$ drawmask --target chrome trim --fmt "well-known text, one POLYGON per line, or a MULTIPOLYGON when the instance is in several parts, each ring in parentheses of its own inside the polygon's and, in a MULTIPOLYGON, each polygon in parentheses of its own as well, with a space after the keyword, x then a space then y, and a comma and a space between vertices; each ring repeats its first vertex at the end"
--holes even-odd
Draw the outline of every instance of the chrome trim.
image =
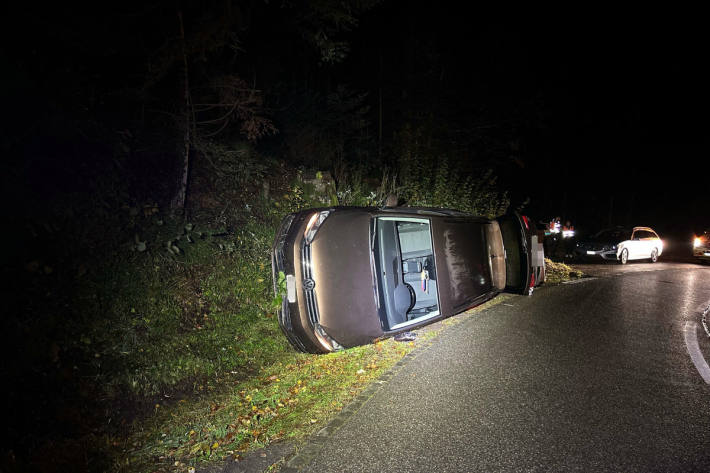
MULTIPOLYGON (((274 295, 279 295, 278 280, 278 276, 281 271, 286 272, 284 263, 285 259, 284 249, 286 238, 294 219, 295 215, 292 214, 285 217, 278 231, 277 238, 272 254, 272 275, 274 291, 274 295)), ((291 344, 299 350, 304 352, 308 351, 305 346, 296 335, 293 329, 289 302, 283 293, 281 307, 276 311, 279 324, 282 331, 291 344)))
MULTIPOLYGON (((308 317, 310 322, 314 326, 319 323, 319 314, 315 290, 314 288, 308 289, 309 285, 303 284, 304 299, 308 317)), ((304 242, 302 246, 301 254, 302 268, 302 281, 313 280, 312 270, 311 265, 312 261, 311 250, 311 245, 304 242)))

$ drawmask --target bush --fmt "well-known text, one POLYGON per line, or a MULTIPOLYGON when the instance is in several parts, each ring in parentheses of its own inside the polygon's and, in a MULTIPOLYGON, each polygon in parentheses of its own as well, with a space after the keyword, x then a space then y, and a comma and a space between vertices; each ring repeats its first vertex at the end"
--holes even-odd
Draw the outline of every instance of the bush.
POLYGON ((428 140, 421 131, 415 131, 405 127, 400 136, 399 155, 397 160, 399 197, 412 206, 439 207, 456 209, 483 216, 493 217, 504 214, 509 205, 509 199, 506 192, 502 192, 497 189, 496 178, 491 170, 483 170, 476 173, 464 168, 462 162, 451 163, 448 157, 429 146, 424 145, 428 140))
POLYGON ((583 272, 575 269, 563 263, 555 262, 545 257, 546 284, 558 284, 569 280, 583 277, 583 272))

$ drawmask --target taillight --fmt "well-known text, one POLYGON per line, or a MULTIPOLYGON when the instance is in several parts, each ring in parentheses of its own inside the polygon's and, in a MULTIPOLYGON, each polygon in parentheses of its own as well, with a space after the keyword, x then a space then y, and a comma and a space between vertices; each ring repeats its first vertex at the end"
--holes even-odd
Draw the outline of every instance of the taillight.
POLYGON ((533 272, 532 271, 529 286, 527 291, 527 295, 530 296, 532 296, 534 290, 535 282, 535 273, 533 272))
POLYGON ((522 218, 526 228, 526 230, 529 230, 529 221, 528 217, 523 215, 522 218))

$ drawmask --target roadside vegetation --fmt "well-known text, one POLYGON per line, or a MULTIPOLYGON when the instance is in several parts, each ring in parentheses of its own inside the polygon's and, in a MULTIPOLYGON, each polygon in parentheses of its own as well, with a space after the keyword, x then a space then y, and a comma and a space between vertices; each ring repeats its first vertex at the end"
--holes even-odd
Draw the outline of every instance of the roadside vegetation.
MULTIPOLYGON (((406 41, 389 43, 383 58, 406 57, 407 98, 393 76, 379 78, 379 85, 355 81, 346 63, 352 36, 364 14, 384 2, 170 2, 157 0, 138 10, 118 3, 111 17, 90 9, 69 10, 61 7, 23 12, 14 23, 23 27, 10 54, 4 89, 12 118, 0 139, 6 166, 1 176, 5 212, 1 274, 6 285, 5 316, 1 320, 6 361, 0 368, 9 406, 0 447, 0 472, 108 471, 125 472, 185 471, 201 461, 216 461, 282 439, 297 438, 318 427, 371 380, 414 347, 389 341, 321 357, 300 354, 291 349, 277 326, 269 252, 277 225, 285 214, 308 207, 336 205, 382 205, 389 194, 398 194, 401 205, 443 206, 495 217, 510 206, 508 195, 496 182, 496 173, 525 165, 525 144, 519 129, 545 125, 533 105, 534 97, 500 101, 467 83, 465 97, 457 88, 440 86, 445 77, 428 66, 449 57, 423 46, 437 41, 430 29, 406 28, 406 41)), ((384 11, 408 25, 396 4, 384 11)))
POLYGON ((578 279, 584 276, 583 272, 572 267, 564 263, 552 261, 551 259, 545 257, 545 262, 546 278, 545 282, 550 285, 557 284, 568 281, 578 279))
MULTIPOLYGON (((152 200, 138 200, 136 190, 115 169, 114 179, 93 180, 82 193, 70 194, 25 222, 30 235, 13 263, 22 267, 11 286, 16 295, 16 317, 4 321, 10 349, 19 361, 5 368, 6 379, 12 381, 11 402, 16 409, 9 423, 14 439, 5 445, 4 470, 152 472, 183 471, 205 461, 222 461, 279 440, 298 439, 319 428, 369 383, 417 345, 388 340, 323 356, 301 354, 292 349, 278 327, 269 252, 281 217, 298 209, 328 205, 381 205, 390 192, 398 193, 408 204, 455 207, 488 215, 506 208, 507 197, 497 192, 491 175, 459 182, 453 170, 420 152, 411 173, 427 174, 435 191, 428 195, 409 181, 394 178, 399 172, 383 173, 378 180, 361 178, 366 173, 356 168, 341 170, 337 185, 328 172, 309 171, 259 156, 247 142, 236 149, 213 145, 193 167, 193 185, 185 215, 175 215, 152 200), (43 425, 42 429, 24 429, 22 425, 43 425)), ((399 165, 410 167, 405 153, 399 165)))

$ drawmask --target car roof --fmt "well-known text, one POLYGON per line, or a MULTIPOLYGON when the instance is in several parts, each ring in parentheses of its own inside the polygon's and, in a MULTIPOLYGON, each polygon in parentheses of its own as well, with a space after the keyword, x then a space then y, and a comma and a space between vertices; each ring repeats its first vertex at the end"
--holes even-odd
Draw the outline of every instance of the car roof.
POLYGON ((657 233, 652 228, 648 227, 644 227, 638 226, 640 227, 634 227, 633 229, 634 231, 639 230, 643 230, 650 231, 654 233, 657 233))
POLYGON ((431 207, 406 207, 402 206, 394 207, 370 207, 348 206, 335 206, 331 207, 327 207, 308 209, 302 211, 324 210, 343 211, 364 212, 372 214, 401 214, 418 215, 441 216, 470 217, 485 218, 461 211, 452 209, 431 207))

